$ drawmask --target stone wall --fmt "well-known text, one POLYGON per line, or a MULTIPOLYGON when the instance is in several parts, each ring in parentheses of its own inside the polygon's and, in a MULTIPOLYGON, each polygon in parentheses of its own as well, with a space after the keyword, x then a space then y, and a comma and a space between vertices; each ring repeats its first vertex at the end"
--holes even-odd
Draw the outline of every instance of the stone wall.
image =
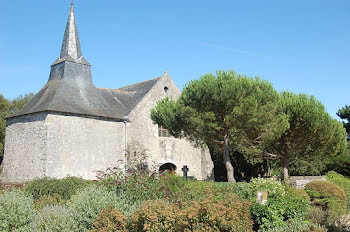
POLYGON ((298 189, 302 189, 305 188, 306 184, 312 181, 318 180, 322 180, 324 181, 327 179, 323 176, 291 176, 289 179, 290 184, 294 187, 298 189))
POLYGON ((150 112, 155 106, 158 101, 166 97, 176 99, 180 95, 180 91, 173 82, 167 75, 164 75, 150 91, 141 101, 129 115, 131 121, 128 125, 128 151, 145 151, 149 156, 150 161, 159 166, 165 163, 173 163, 177 167, 176 172, 178 175, 182 175, 181 169, 183 165, 187 165, 189 169, 188 175, 196 178, 200 180, 204 180, 212 176, 213 168, 213 163, 210 157, 209 149, 205 148, 199 148, 185 139, 179 139, 172 137, 158 137, 158 125, 154 124, 150 118, 150 112))
POLYGON ((3 183, 14 183, 26 181, 38 177, 44 177, 46 170, 47 137, 47 126, 44 124, 48 113, 39 113, 37 114, 20 116, 20 117, 11 118, 7 120, 6 135, 5 139, 4 156, 1 178, 3 183))
POLYGON ((96 179, 96 170, 106 170, 107 167, 113 167, 117 166, 119 160, 124 160, 124 146, 125 142, 124 137, 124 123, 88 117, 59 115, 55 114, 50 114, 46 119, 46 124, 48 129, 47 156, 47 170, 51 170, 46 175, 50 177, 54 177, 61 178, 69 175, 81 177, 85 179, 96 179))
POLYGON ((3 165, 3 171, 1 179, 2 183, 16 183, 30 180, 36 177, 42 177, 46 176, 50 177, 61 178, 68 176, 77 176, 86 179, 95 179, 97 170, 104 170, 108 167, 113 167, 118 165, 118 160, 124 160, 124 146, 125 142, 124 138, 125 130, 123 122, 118 122, 96 118, 88 117, 48 113, 40 113, 24 116, 16 117, 8 120, 8 124, 6 131, 5 151, 3 165))

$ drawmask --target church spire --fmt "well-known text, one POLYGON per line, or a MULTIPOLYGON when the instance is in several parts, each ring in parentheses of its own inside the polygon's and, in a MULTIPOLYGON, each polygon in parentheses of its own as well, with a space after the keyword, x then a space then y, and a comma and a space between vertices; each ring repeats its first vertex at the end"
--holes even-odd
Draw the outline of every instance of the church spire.
POLYGON ((76 24, 74 12, 74 4, 72 0, 71 5, 71 7, 66 27, 64 36, 61 50, 60 59, 69 58, 73 58, 73 60, 78 61, 82 56, 82 54, 80 44, 77 27, 76 24))

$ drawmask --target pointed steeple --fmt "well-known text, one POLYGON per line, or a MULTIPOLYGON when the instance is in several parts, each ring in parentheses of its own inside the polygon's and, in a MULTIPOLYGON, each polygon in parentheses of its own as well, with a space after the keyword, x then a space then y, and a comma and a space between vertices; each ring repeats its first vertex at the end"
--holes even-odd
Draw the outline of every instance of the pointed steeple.
POLYGON ((89 65, 90 64, 86 61, 82 55, 82 51, 81 50, 79 37, 74 12, 74 4, 72 0, 68 20, 66 26, 66 27, 62 44, 60 56, 59 58, 53 65, 60 63, 64 61, 68 61, 73 62, 85 64, 89 65))

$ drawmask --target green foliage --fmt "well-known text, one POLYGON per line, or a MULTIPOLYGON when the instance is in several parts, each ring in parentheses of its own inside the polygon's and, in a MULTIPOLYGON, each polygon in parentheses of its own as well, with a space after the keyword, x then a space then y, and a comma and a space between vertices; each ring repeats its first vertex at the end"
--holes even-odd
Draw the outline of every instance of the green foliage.
POLYGON ((254 202, 251 208, 252 217, 255 222, 255 227, 261 230, 268 230, 277 227, 281 227, 285 226, 285 221, 297 219, 302 220, 306 220, 308 215, 309 207, 309 200, 300 194, 287 188, 278 181, 275 181, 271 179, 265 179, 259 178, 257 179, 253 179, 251 183, 251 187, 255 193, 255 195, 257 191, 268 191, 268 202, 264 205, 254 201, 256 199, 252 199, 254 202))
POLYGON ((35 208, 39 210, 46 206, 51 206, 55 205, 64 204, 65 203, 65 199, 64 201, 61 196, 55 193, 51 195, 44 195, 35 200, 35 208))
POLYGON ((11 231, 20 232, 25 232, 30 231, 30 223, 33 221, 35 213, 34 206, 34 202, 33 198, 26 195, 22 192, 18 191, 7 191, 0 195, 0 231, 5 232, 11 231))
POLYGON ((289 167, 288 168, 291 176, 315 176, 324 174, 327 169, 327 161, 329 157, 323 157, 318 155, 310 154, 306 154, 302 157, 296 156, 291 158, 289 163, 289 167))
MULTIPOLYGON (((346 149, 346 135, 341 123, 331 117, 325 110, 324 106, 312 96, 311 97, 304 94, 294 94, 290 92, 281 92, 281 104, 282 110, 288 118, 289 127, 278 139, 271 143, 270 152, 277 155, 281 160, 284 168, 288 171, 289 161, 292 158, 297 158, 302 159, 305 157, 325 157, 343 153, 346 149)), ((285 180, 288 181, 288 173, 285 171, 285 180)))
POLYGON ((0 164, 1 162, 1 158, 3 154, 6 124, 5 117, 8 117, 16 113, 34 97, 34 93, 30 93, 25 95, 21 95, 14 99, 14 100, 10 101, 5 98, 0 93, 0 164))
POLYGON ((306 184, 305 190, 308 194, 314 203, 337 214, 346 214, 346 206, 347 194, 343 188, 329 181, 313 181, 306 184))
POLYGON ((228 189, 235 195, 239 196, 241 199, 250 200, 255 198, 256 196, 256 191, 254 191, 251 187, 250 183, 244 182, 231 183, 221 182, 217 182, 212 184, 214 187, 212 188, 214 192, 219 190, 223 191, 222 190, 226 191, 228 189))
POLYGON ((3 154, 4 144, 5 133, 6 123, 5 118, 7 115, 10 108, 10 102, 0 94, 0 158, 3 154))
POLYGON ((273 228, 271 228, 267 230, 262 230, 260 231, 277 232, 322 232, 327 232, 327 229, 316 224, 309 223, 309 222, 298 219, 293 219, 295 220, 290 220, 286 221, 283 225, 277 226, 273 228))
POLYGON ((69 218, 70 216, 67 207, 63 205, 50 205, 37 212, 35 219, 32 224, 33 231, 40 232, 71 232, 71 228, 73 223, 69 218))
POLYGON ((129 154, 128 168, 124 170, 123 165, 119 165, 113 168, 109 168, 105 171, 99 171, 97 177, 101 182, 105 186, 111 191, 115 192, 116 194, 124 196, 125 200, 129 201, 131 203, 137 202, 140 205, 142 201, 146 200, 163 198, 168 188, 167 183, 168 179, 167 174, 159 174, 156 170, 156 168, 152 166, 147 163, 147 154, 143 153, 136 152, 129 154), (124 171, 128 174, 124 175, 124 171))
POLYGON ((347 201, 346 207, 347 205, 347 211, 350 212, 350 178, 347 178, 333 171, 329 172, 326 175, 327 180, 328 180, 336 184, 337 185, 342 187, 345 191, 347 195, 347 201))
POLYGON ((108 191, 107 189, 101 186, 100 187, 92 185, 85 188, 71 198, 68 205, 68 211, 70 218, 71 222, 71 231, 84 231, 92 229, 92 223, 97 217, 99 213, 102 209, 106 209, 110 207, 115 205, 116 199, 119 198, 116 193, 108 191))
POLYGON ((350 136, 350 106, 347 105, 345 106, 338 111, 337 114, 340 118, 345 120, 347 121, 343 123, 343 124, 346 129, 347 132, 350 136))
POLYGON ((37 200, 42 197, 47 196, 51 196, 57 198, 58 201, 61 200, 67 201, 73 194, 75 194, 77 190, 83 188, 91 182, 75 177, 67 177, 63 179, 59 179, 44 177, 45 178, 36 179, 32 181, 28 182, 24 189, 24 191, 32 195, 36 201, 37 200))
POLYGON ((350 153, 344 153, 339 155, 338 155, 327 160, 326 162, 327 170, 331 170, 346 176, 350 177, 350 153))
MULTIPOLYGON (((227 146, 251 155, 262 151, 262 147, 280 136, 280 134, 288 127, 285 116, 279 113, 279 96, 273 87, 269 82, 256 78, 252 78, 237 74, 233 71, 218 71, 216 75, 210 74, 203 75, 199 80, 190 81, 183 90, 180 97, 177 101, 166 99, 159 102, 155 108, 151 112, 151 117, 154 122, 168 129, 170 133, 176 137, 184 136, 198 143, 204 143, 209 147, 216 147, 220 150, 227 169, 229 166, 229 156, 227 159, 227 146)), ((233 179, 232 171, 228 169, 227 176, 229 181, 233 179)))

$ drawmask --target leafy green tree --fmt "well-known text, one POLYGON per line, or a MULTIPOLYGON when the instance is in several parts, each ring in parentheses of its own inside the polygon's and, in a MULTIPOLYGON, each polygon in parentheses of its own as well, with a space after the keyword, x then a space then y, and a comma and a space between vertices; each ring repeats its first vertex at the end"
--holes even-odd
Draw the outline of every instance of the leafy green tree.
POLYGON ((269 82, 256 78, 252 78, 237 74, 233 71, 219 71, 215 74, 207 74, 203 76, 198 80, 190 81, 185 87, 178 100, 162 99, 151 112, 151 117, 154 122, 169 129, 170 134, 176 137, 184 136, 191 140, 201 144, 205 144, 209 147, 217 146, 221 152, 223 162, 227 172, 227 179, 230 183, 235 181, 234 174, 234 170, 231 161, 232 155, 235 153, 229 151, 239 151, 246 154, 262 153, 264 146, 279 137, 286 129, 288 125, 285 115, 279 113, 279 95, 269 82))
POLYGON ((341 119, 346 120, 346 122, 343 122, 343 124, 346 129, 348 135, 350 135, 350 106, 347 105, 345 106, 338 111, 337 114, 341 119))
POLYGON ((10 116, 16 113, 34 97, 34 93, 28 93, 30 94, 21 95, 11 101, 10 101, 5 98, 0 93, 0 164, 1 162, 1 158, 3 154, 4 144, 6 125, 6 123, 5 118, 10 116))
POLYGON ((279 138, 271 144, 269 151, 280 159, 283 167, 283 171, 284 181, 288 181, 289 175, 288 169, 290 160, 297 158, 302 159, 306 157, 313 157, 318 156, 323 158, 329 156, 340 154, 346 150, 346 133, 341 123, 331 117, 325 110, 324 106, 312 96, 310 97, 304 94, 295 94, 288 92, 281 92, 281 105, 283 112, 287 115, 289 126, 279 138))
POLYGON ((4 118, 6 117, 10 108, 10 102, 0 94, 0 161, 3 154, 4 142, 5 134, 6 122, 4 118))

